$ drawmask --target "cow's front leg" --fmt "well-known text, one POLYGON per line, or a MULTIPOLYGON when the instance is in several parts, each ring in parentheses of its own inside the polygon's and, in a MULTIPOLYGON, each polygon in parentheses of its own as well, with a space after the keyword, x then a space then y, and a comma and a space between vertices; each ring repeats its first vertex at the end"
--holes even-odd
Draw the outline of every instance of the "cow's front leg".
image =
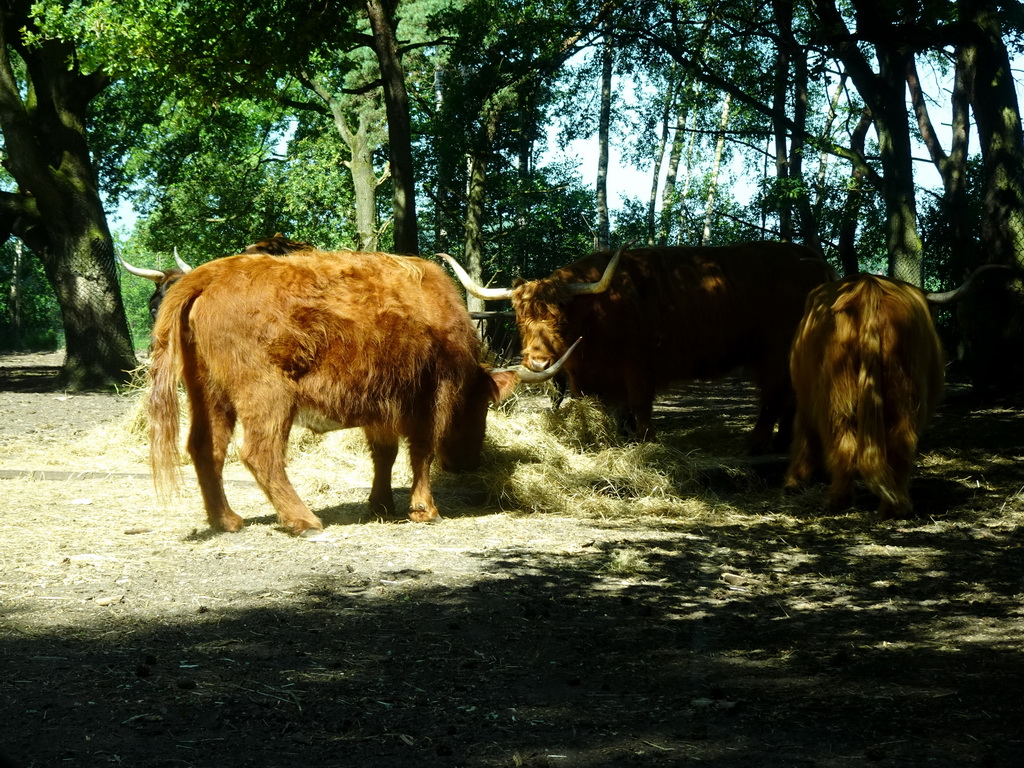
POLYGON ((798 413, 794 421, 790 462, 784 480, 784 490, 791 493, 799 490, 809 481, 815 468, 816 454, 821 451, 811 429, 802 414, 798 413))
POLYGON ((645 382, 633 382, 629 383, 628 405, 635 422, 635 439, 640 442, 651 441, 655 440, 655 431, 652 423, 653 407, 655 396, 654 387, 645 382))
POLYGON ((365 428, 364 432, 367 439, 374 467, 372 486, 369 501, 370 512, 375 515, 386 517, 396 516, 392 485, 392 472, 398 449, 398 435, 391 431, 365 428))
POLYGON ((431 522, 440 519, 440 515, 434 503, 430 487, 430 470, 434 455, 433 441, 430 436, 424 434, 409 436, 409 455, 413 476, 413 480, 409 512, 409 519, 415 522, 431 522))

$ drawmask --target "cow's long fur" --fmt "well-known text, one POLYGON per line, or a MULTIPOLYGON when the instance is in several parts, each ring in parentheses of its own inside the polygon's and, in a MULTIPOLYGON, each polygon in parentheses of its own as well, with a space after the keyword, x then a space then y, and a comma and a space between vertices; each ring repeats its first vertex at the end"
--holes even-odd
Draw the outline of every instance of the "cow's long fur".
POLYGON ((909 490, 919 436, 941 398, 944 376, 943 355, 924 293, 910 284, 869 275, 863 275, 822 285, 812 292, 791 353, 791 372, 798 402, 792 456, 786 480, 787 488, 794 489, 807 481, 815 469, 822 466, 830 475, 829 507, 835 512, 851 504, 854 479, 859 476, 881 501, 880 512, 883 516, 907 515, 912 509, 909 490))
POLYGON ((439 267, 422 259, 375 253, 301 251, 286 256, 238 255, 210 261, 180 278, 166 295, 155 325, 150 380, 151 459, 158 488, 173 486, 178 448, 178 380, 184 379, 192 415, 187 448, 195 465, 210 525, 217 530, 238 530, 243 523, 225 499, 221 472, 227 446, 237 419, 245 427, 241 457, 271 501, 282 524, 293 533, 322 529, 322 523, 297 496, 284 471, 286 442, 297 416, 320 428, 363 427, 375 462, 370 506, 389 515, 394 513, 390 474, 400 435, 408 438, 413 477, 410 518, 427 521, 438 516, 429 488, 429 468, 436 451, 446 468, 465 469, 475 466, 483 439, 488 402, 504 397, 516 383, 515 373, 490 373, 480 366, 480 344, 465 307, 451 281, 439 267))
POLYGON ((625 251, 609 288, 600 294, 572 295, 569 284, 598 281, 612 254, 600 251, 554 271, 550 277, 519 284, 511 296, 523 342, 523 365, 541 368, 564 352, 568 342, 583 336, 581 347, 564 365, 573 393, 593 395, 614 406, 628 408, 635 416, 638 436, 650 438, 653 400, 657 391, 680 381, 717 378, 745 367, 760 390, 760 412, 749 444, 753 453, 768 450, 776 423, 780 423, 780 443, 787 446, 793 408, 788 366, 789 349, 810 288, 834 277, 829 267, 811 249, 791 244, 760 242, 718 247, 641 248, 625 251))

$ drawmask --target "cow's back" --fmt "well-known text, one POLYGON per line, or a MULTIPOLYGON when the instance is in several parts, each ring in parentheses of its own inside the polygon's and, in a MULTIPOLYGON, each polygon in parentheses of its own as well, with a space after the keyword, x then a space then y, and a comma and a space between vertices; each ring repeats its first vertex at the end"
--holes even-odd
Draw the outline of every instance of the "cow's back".
POLYGON ((462 303, 450 280, 436 265, 418 258, 375 253, 311 251, 284 256, 238 255, 207 263, 188 276, 204 284, 188 315, 193 341, 212 381, 242 397, 292 397, 300 410, 309 410, 341 426, 379 425, 400 428, 400 421, 426 398, 439 398, 435 411, 441 420, 449 412, 448 403, 476 368, 480 345, 462 303))

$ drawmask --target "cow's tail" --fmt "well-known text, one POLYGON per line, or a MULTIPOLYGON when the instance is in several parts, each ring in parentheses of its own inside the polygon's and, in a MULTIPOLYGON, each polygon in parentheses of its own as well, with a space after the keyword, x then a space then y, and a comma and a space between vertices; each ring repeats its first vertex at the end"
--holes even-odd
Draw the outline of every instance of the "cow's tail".
POLYGON ((163 302, 154 326, 149 381, 148 409, 150 438, 150 462, 155 487, 159 496, 166 499, 175 492, 180 478, 179 415, 178 383, 183 374, 184 357, 189 343, 188 314, 196 295, 185 291, 169 291, 163 302))
POLYGON ((863 294, 859 303, 860 315, 859 341, 860 361, 856 386, 856 466, 862 479, 876 496, 895 505, 897 500, 894 494, 895 482, 887 454, 887 432, 884 408, 885 380, 885 336, 887 329, 883 319, 884 288, 877 282, 868 280, 862 284, 863 294))

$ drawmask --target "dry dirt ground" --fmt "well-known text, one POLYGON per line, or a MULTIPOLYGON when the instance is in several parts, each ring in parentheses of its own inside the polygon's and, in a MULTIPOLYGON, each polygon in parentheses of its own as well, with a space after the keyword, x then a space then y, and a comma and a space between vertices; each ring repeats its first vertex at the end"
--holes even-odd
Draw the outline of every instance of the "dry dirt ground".
MULTIPOLYGON (((324 465, 294 459, 291 475, 328 527, 317 540, 294 540, 279 530, 267 504, 242 468, 231 466, 228 493, 249 525, 240 534, 212 535, 205 527, 191 469, 186 466, 183 496, 166 508, 157 503, 147 478, 145 441, 135 428, 138 395, 70 395, 51 389, 50 357, 17 356, 0 359, 0 741, 13 766, 391 767, 622 766, 1020 766, 1024 756, 1024 409, 1010 405, 981 405, 955 386, 926 436, 913 492, 919 513, 913 520, 879 522, 866 497, 856 511, 827 516, 820 487, 792 500, 778 493, 778 460, 752 471, 738 456, 753 414, 749 394, 741 385, 698 386, 660 402, 661 435, 701 467, 695 487, 671 488, 656 511, 634 499, 621 485, 590 483, 617 504, 614 515, 570 502, 553 511, 527 512, 485 490, 475 478, 439 478, 435 493, 447 519, 435 526, 375 521, 364 516, 369 476, 339 460, 324 465)), ((537 397, 520 408, 544 407, 537 397)))

